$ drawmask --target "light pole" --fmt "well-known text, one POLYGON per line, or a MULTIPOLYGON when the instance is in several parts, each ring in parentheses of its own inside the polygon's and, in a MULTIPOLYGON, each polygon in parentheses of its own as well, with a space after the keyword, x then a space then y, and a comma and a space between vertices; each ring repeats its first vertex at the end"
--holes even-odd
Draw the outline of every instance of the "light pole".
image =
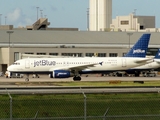
POLYGON ((135 31, 136 29, 136 10, 138 9, 134 9, 134 13, 135 19, 135 31))
POLYGON ((132 34, 133 36, 133 33, 127 33, 127 34, 129 37, 129 44, 128 45, 130 51, 130 38, 132 34))
POLYGON ((5 16, 5 26, 6 24, 7 16, 5 16))
POLYGON ((35 7, 37 8, 37 21, 38 19, 38 11, 39 7, 35 7))
POLYGON ((43 18, 43 14, 42 11, 44 10, 40 10, 41 12, 41 18, 43 18))
POLYGON ((8 55, 9 61, 9 66, 10 64, 10 55, 11 57, 10 52, 10 35, 15 31, 9 31, 5 32, 9 35, 8 48, 9 46, 9 57, 8 55))
POLYGON ((87 29, 89 32, 89 8, 87 8, 87 29))
POLYGON ((1 24, 1 18, 2 14, 0 14, 0 26, 1 24))
POLYGON ((15 31, 7 31, 8 35, 9 33, 9 39, 8 46, 10 49, 10 35, 15 31))

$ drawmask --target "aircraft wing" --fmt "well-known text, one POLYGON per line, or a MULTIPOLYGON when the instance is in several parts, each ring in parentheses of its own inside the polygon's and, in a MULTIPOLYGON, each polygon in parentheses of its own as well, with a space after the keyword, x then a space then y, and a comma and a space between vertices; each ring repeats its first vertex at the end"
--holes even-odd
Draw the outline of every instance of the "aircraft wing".
POLYGON ((136 60, 135 63, 150 63, 154 61, 152 58, 145 58, 147 59, 140 60, 136 60))
POLYGON ((98 64, 102 65, 103 62, 101 62, 97 63, 89 64, 81 65, 67 66, 66 66, 55 68, 52 69, 52 68, 48 71, 59 70, 71 70, 69 71, 75 70, 79 71, 85 69, 89 67, 94 67, 96 65, 100 65, 98 64))

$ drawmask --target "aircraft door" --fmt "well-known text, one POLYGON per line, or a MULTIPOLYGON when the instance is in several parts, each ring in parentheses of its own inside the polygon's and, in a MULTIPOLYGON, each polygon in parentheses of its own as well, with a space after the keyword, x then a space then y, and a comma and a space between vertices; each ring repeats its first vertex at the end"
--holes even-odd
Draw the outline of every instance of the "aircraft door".
POLYGON ((29 60, 25 60, 25 68, 29 69, 30 67, 30 60, 28 59, 29 60))
POLYGON ((124 57, 122 60, 122 67, 126 67, 127 66, 126 63, 126 59, 124 57))

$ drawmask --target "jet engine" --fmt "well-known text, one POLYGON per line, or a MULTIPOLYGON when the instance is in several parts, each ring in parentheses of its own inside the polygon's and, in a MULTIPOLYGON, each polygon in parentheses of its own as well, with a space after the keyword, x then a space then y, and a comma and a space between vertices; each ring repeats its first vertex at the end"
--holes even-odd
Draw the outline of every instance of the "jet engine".
POLYGON ((50 78, 66 78, 71 77, 71 75, 70 71, 64 70, 54 70, 52 74, 51 76, 50 74, 50 78))

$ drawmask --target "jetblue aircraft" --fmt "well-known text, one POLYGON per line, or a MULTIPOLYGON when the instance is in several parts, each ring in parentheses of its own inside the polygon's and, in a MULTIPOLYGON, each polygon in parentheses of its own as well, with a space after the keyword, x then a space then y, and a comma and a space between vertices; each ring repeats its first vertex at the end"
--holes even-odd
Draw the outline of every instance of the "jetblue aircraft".
POLYGON ((146 71, 151 71, 156 69, 160 67, 160 48, 154 58, 154 61, 150 63, 137 67, 132 68, 128 70, 126 70, 126 73, 131 74, 133 74, 138 77, 140 75, 141 71, 145 72, 146 71))
POLYGON ((11 74, 14 73, 27 74, 27 78, 24 80, 29 81, 29 74, 50 74, 51 79, 52 78, 67 78, 73 76, 73 80, 77 80, 80 81, 81 79, 80 74, 91 73, 104 73, 116 71, 125 70, 135 67, 143 65, 147 63, 151 62, 152 58, 145 58, 146 52, 148 48, 148 44, 150 39, 150 34, 143 34, 141 37, 134 46, 128 53, 125 57, 84 57, 78 58, 80 57, 72 58, 29 58, 17 60, 14 64, 10 65, 7 69, 11 74))

